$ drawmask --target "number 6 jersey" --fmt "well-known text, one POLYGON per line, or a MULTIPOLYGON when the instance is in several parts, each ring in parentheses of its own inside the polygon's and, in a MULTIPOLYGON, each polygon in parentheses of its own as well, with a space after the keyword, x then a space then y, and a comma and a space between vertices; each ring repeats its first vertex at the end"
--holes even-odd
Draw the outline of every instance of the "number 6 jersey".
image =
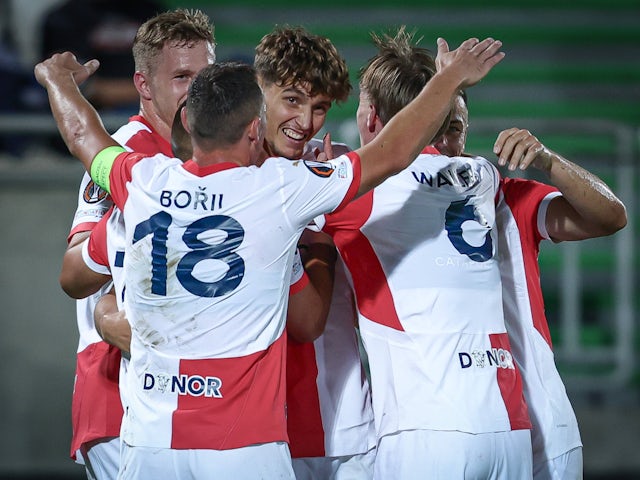
POLYGON ((368 355, 371 375, 373 407, 378 437, 405 430, 426 429, 480 433, 527 429, 530 425, 519 372, 512 356, 503 316, 500 275, 496 255, 495 205, 499 176, 496 168, 483 158, 449 158, 428 147, 407 169, 392 177, 339 212, 326 216, 323 230, 332 235, 350 274, 356 297, 361 335, 368 355))

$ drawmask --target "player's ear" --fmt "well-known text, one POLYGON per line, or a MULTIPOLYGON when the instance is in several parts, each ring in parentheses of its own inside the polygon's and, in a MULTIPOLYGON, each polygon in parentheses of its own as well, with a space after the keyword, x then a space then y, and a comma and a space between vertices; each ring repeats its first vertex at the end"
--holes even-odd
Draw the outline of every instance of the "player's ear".
POLYGON ((136 71, 133 77, 134 84, 141 98, 146 100, 151 101, 152 96, 144 73, 136 71))
POLYGON ((248 139, 252 142, 261 142, 262 134, 263 134, 262 129, 262 125, 260 117, 255 117, 249 124, 247 128, 247 133, 248 139))
POLYGON ((368 114, 366 120, 366 125, 369 132, 372 133, 376 131, 377 122, 381 121, 380 120, 377 111, 376 107, 370 103, 368 114))
POLYGON ((185 131, 190 135, 191 133, 188 125, 187 118, 186 106, 182 106, 180 110, 180 115, 181 123, 185 131))

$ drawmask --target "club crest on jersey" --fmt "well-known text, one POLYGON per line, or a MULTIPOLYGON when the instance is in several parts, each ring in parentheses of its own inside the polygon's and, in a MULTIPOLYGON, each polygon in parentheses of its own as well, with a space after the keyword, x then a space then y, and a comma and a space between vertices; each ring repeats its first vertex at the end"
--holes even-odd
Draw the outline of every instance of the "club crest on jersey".
POLYGON ((332 175, 334 171, 333 165, 330 163, 309 160, 305 160, 303 163, 311 172, 320 177, 326 178, 332 175))
POLYGON ((178 375, 169 375, 161 373, 155 375, 145 372, 143 382, 143 389, 147 391, 154 389, 161 393, 175 393, 179 395, 200 396, 216 398, 223 398, 221 390, 222 382, 220 378, 211 376, 189 375, 184 374, 178 375))
POLYGON ((96 203, 106 198, 107 192, 100 187, 95 184, 93 180, 90 180, 84 190, 83 194, 83 198, 84 202, 91 204, 96 203))
POLYGON ((458 352, 458 357, 461 369, 466 369, 471 367, 482 368, 491 367, 514 370, 515 368, 513 358, 511 352, 502 348, 492 348, 489 350, 475 350, 471 352, 458 352))

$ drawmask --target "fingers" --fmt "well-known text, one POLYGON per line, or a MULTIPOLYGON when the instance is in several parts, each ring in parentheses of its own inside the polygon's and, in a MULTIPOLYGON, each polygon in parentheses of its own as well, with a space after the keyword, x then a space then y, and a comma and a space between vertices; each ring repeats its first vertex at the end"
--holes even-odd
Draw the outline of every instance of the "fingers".
POLYGON ((524 170, 535 161, 538 155, 545 149, 535 136, 525 129, 511 128, 500 133, 494 145, 494 153, 499 156, 498 163, 501 166, 508 165, 508 170, 513 171, 518 168, 524 170))
POLYGON ((437 55, 442 55, 447 53, 450 51, 449 48, 448 44, 445 39, 444 39, 440 37, 437 40, 437 55))
POLYGON ((332 159, 334 158, 332 142, 331 141, 331 136, 329 132, 327 132, 324 137, 323 140, 323 148, 327 159, 332 159))
POLYGON ((93 59, 83 64, 79 63, 75 55, 71 52, 57 53, 35 66, 34 71, 37 81, 43 86, 54 77, 60 74, 71 73, 78 84, 85 80, 94 73, 99 68, 100 64, 97 59, 93 59))
POLYGON ((88 74, 88 75, 92 75, 99 68, 100 64, 100 63, 97 59, 93 59, 88 61, 82 66, 84 66, 88 74))
POLYGON ((498 40, 494 40, 493 38, 488 38, 480 42, 476 43, 471 49, 472 52, 476 52, 481 60, 482 60, 486 63, 489 62, 493 66, 503 59, 506 53, 499 51, 502 46, 502 42, 498 40))

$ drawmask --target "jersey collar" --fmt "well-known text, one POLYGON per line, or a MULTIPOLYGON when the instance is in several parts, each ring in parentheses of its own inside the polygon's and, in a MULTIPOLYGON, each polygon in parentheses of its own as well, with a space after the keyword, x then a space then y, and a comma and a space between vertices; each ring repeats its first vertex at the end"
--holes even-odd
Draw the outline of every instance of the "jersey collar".
POLYGON ((441 152, 436 148, 432 145, 428 145, 420 152, 423 154, 428 154, 441 155, 441 152))
POLYGON ((194 175, 202 177, 221 171, 230 169, 240 167, 238 164, 230 162, 226 162, 215 164, 210 165, 202 167, 200 166, 192 160, 189 160, 183 163, 183 168, 194 175))

